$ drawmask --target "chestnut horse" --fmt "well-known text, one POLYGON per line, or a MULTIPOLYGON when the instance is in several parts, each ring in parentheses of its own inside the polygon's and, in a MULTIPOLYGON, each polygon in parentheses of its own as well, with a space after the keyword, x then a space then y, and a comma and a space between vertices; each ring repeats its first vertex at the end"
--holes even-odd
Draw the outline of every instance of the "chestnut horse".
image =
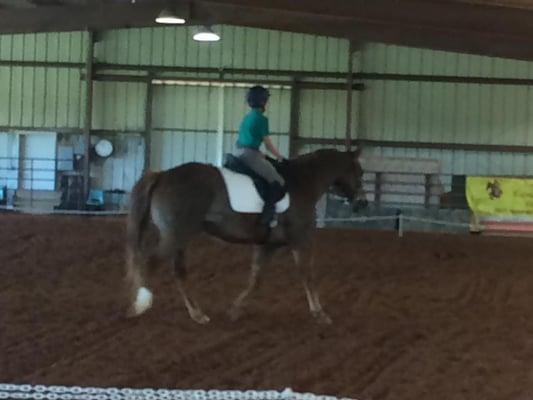
POLYGON ((284 172, 290 196, 290 207, 283 213, 278 215, 278 225, 271 229, 258 225, 257 214, 236 213, 231 208, 225 183, 219 170, 214 166, 198 163, 187 163, 162 172, 148 172, 135 185, 132 191, 127 233, 127 278, 131 291, 129 316, 140 315, 152 305, 152 294, 144 285, 143 273, 148 257, 142 243, 150 219, 159 231, 158 256, 173 264, 177 280, 177 286, 191 319, 204 325, 209 319, 189 294, 186 285, 185 249, 191 238, 196 234, 204 232, 229 242, 255 244, 251 271, 247 286, 236 299, 229 311, 233 319, 238 318, 247 299, 257 283, 260 272, 278 248, 287 246, 291 249, 297 269, 305 291, 311 314, 321 323, 332 322, 321 306, 313 276, 313 265, 312 238, 315 227, 315 204, 330 187, 352 202, 362 191, 362 169, 359 162, 360 150, 345 152, 328 149, 323 149, 288 160, 285 164, 284 172))

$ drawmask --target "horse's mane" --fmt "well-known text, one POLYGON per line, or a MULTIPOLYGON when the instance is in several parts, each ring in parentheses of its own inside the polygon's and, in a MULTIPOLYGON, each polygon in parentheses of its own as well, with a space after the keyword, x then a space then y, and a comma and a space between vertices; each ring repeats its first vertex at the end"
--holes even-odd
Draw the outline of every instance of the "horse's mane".
POLYGON ((339 160, 343 153, 335 149, 319 149, 309 153, 307 153, 290 160, 290 164, 295 166, 308 165, 319 163, 322 164, 326 163, 331 163, 339 160))
POLYGON ((295 158, 289 160, 287 168, 284 172, 285 177, 289 179, 289 186, 298 183, 306 183, 320 172, 329 167, 337 169, 340 163, 345 163, 344 153, 334 149, 320 149, 315 151, 301 155, 295 158))
POLYGON ((320 161, 325 158, 334 157, 339 155, 339 151, 334 149, 319 149, 309 153, 303 154, 297 157, 290 160, 296 164, 305 163, 312 161, 320 161))

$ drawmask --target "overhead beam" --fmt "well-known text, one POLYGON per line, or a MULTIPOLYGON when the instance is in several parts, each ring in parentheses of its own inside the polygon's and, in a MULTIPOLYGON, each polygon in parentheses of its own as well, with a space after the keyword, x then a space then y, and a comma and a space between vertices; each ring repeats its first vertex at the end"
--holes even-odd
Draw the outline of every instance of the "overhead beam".
MULTIPOLYGON (((447 24, 438 20, 439 14, 447 13, 447 8, 433 8, 434 18, 418 17, 420 9, 408 6, 413 2, 404 2, 380 1, 383 7, 380 15, 380 7, 375 7, 375 2, 352 0, 349 4, 355 4, 351 13, 340 15, 330 13, 318 14, 321 9, 317 8, 316 14, 308 9, 304 12, 267 8, 262 9, 249 5, 236 5, 231 3, 245 3, 244 1, 230 0, 230 3, 212 0, 208 2, 199 2, 198 9, 206 3, 210 3, 209 8, 218 22, 256 27, 268 28, 275 24, 275 29, 350 38, 356 41, 371 41, 426 48, 522 59, 533 60, 533 24, 529 23, 533 18, 533 12, 515 10, 511 13, 491 14, 489 20, 501 19, 497 25, 502 29, 495 31, 471 11, 461 17, 461 13, 454 13, 462 23, 447 24), (411 17, 402 19, 403 12, 396 18, 390 14, 390 7, 393 3, 409 8, 411 17), (515 22, 520 29, 510 28, 515 22), (481 29, 484 23, 486 29, 481 29), (526 23, 524 17, 529 18, 526 23), (471 26, 480 27, 476 29, 471 26)), ((330 8, 336 10, 338 0, 330 8)), ((309 4, 310 8, 315 2, 309 4)))
POLYGON ((284 0, 201 0, 198 5, 205 5, 215 12, 223 5, 227 8, 253 8, 264 13, 284 11, 286 14, 315 16, 331 18, 351 19, 360 23, 374 23, 432 28, 439 27, 449 30, 462 30, 474 32, 523 36, 532 33, 531 19, 533 12, 528 10, 520 10, 503 6, 499 7, 482 6, 465 2, 414 0, 405 1, 389 0, 349 0, 329 0, 325 2, 321 0, 299 0, 288 2, 284 0))
MULTIPOLYGON (((400 148, 425 149, 452 150, 473 151, 499 152, 522 153, 533 153, 533 146, 519 145, 474 144, 468 143, 425 142, 409 141, 390 141, 367 139, 351 139, 352 146, 364 146, 400 148)), ((296 140, 300 146, 307 145, 336 146, 343 146, 345 139, 338 138, 315 138, 301 137, 296 140)))
POLYGON ((527 78, 501 78, 474 76, 435 75, 419 74, 405 74, 383 73, 360 72, 358 73, 354 73, 354 79, 361 80, 372 80, 395 81, 413 82, 450 83, 472 84, 483 85, 504 85, 527 86, 533 86, 533 79, 527 78))
POLYGON ((117 28, 138 27, 151 26, 155 25, 155 18, 161 10, 162 2, 154 1, 153 3, 129 4, 108 4, 100 3, 82 6, 52 6, 17 9, 8 9, 0 11, 0 32, 7 33, 17 33, 59 31, 71 31, 89 29, 93 31, 117 28))
POLYGON ((385 25, 361 27, 354 35, 357 39, 369 42, 378 42, 447 51, 526 60, 533 60, 533 37, 508 37, 482 33, 475 33, 467 31, 449 31, 438 27, 434 28, 406 27, 399 30, 397 28, 385 25))
POLYGON ((33 1, 29 0, 0 0, 0 6, 9 7, 26 8, 35 7, 36 5, 33 1))
MULTIPOLYGON (((214 84, 218 83, 233 84, 254 84, 286 86, 292 85, 294 81, 286 80, 258 79, 233 79, 229 78, 193 77, 185 75, 180 75, 171 76, 167 75, 163 76, 152 74, 153 79, 172 81, 180 81, 193 83, 209 82, 214 84)), ((136 82, 145 83, 151 79, 147 76, 135 75, 97 73, 93 76, 93 80, 113 82, 136 82)), ((341 83, 329 82, 307 81, 309 82, 299 81, 298 85, 299 89, 336 90, 346 90, 346 84, 341 83)), ((364 90, 364 85, 360 83, 352 83, 352 90, 359 91, 364 90)), ((84 74, 81 79, 85 79, 84 74)))
POLYGON ((522 9, 533 9, 533 2, 530 0, 446 0, 452 2, 472 4, 476 4, 481 6, 504 7, 522 9))
POLYGON ((143 65, 122 64, 108 63, 95 63, 95 69, 100 70, 145 71, 155 73, 184 72, 214 74, 238 74, 247 75, 251 74, 256 75, 285 76, 303 78, 332 78, 345 79, 345 74, 339 72, 327 71, 307 71, 283 69, 269 69, 247 68, 230 68, 202 67, 170 66, 141 64, 143 65))
MULTIPOLYGON (((143 71, 154 74, 169 73, 184 73, 228 75, 262 75, 276 77, 286 77, 300 80, 305 79, 328 78, 341 80, 346 78, 346 73, 339 72, 287 70, 275 69, 241 68, 190 67, 174 66, 146 65, 113 64, 103 63, 95 63, 95 70, 100 71, 109 71, 113 70, 128 71, 143 71)), ((320 82, 302 81, 299 88, 312 89, 337 89, 346 88, 345 84, 338 82, 320 82)), ((275 79, 239 78, 232 81, 245 83, 248 82, 253 83, 290 84, 290 82, 275 79)), ((230 82, 232 78, 217 79, 219 78, 208 78, 198 77, 197 80, 204 80, 230 82)), ((352 90, 364 90, 364 84, 357 82, 352 84, 352 90)), ((196 78, 191 78, 188 80, 193 80, 196 78)))
MULTIPOLYGON (((192 11, 190 23, 219 23, 272 29, 348 38, 358 41, 370 41, 529 60, 533 60, 533 10, 522 10, 504 7, 484 7, 473 4, 443 2, 382 0, 352 0, 348 2, 341 0, 320 1, 316 0, 299 0, 290 2, 278 0, 196 0, 192 11)), ((0 12, 0 32, 23 32, 80 30, 84 29, 99 30, 124 27, 155 26, 154 19, 166 2, 161 0, 145 1, 140 0, 135 3, 110 3, 101 2, 75 6, 54 6, 6 9, 0 12)), ((175 1, 178 5, 184 1, 175 1)))
MULTIPOLYGON (((329 78, 344 79, 347 74, 334 72, 255 69, 236 68, 192 67, 145 65, 112 64, 94 63, 94 69, 100 71, 107 70, 149 72, 153 73, 155 77, 159 77, 156 73, 185 73, 192 72, 198 74, 218 74, 222 71, 225 76, 234 74, 243 75, 259 75, 293 77, 297 77, 301 79, 316 78, 329 78)), ((443 75, 382 73, 364 72, 354 72, 353 77, 354 81, 376 80, 391 81, 457 83, 467 84, 498 85, 533 86, 533 78, 509 78, 503 77, 499 78, 478 76, 465 76, 443 75)), ((22 61, 0 60, 0 66, 39 68, 67 68, 80 69, 84 67, 86 63, 64 62, 30 61, 22 61)), ((221 82, 279 84, 291 84, 290 80, 274 79, 252 79, 241 78, 237 79, 227 78, 222 79, 207 77, 198 77, 194 78, 183 76, 172 76, 164 75, 165 79, 221 82)), ((94 78, 100 80, 110 80, 128 82, 138 81, 143 82, 147 80, 147 75, 113 74, 99 72, 94 78)), ((342 83, 330 82, 300 81, 300 88, 305 89, 345 89, 346 85, 342 83)), ((353 90, 365 90, 365 85, 360 82, 356 82, 352 86, 353 90)))
POLYGON ((72 68, 76 69, 85 67, 85 63, 66 62, 46 61, 35 61, 13 60, 0 60, 0 66, 15 67, 28 67, 37 68, 41 67, 46 68, 72 68))
MULTIPOLYGON (((359 81, 372 80, 438 83, 454 83, 484 85, 529 86, 533 86, 533 79, 527 78, 496 78, 490 77, 468 76, 413 74, 369 73, 361 73, 357 72, 352 74, 355 81, 352 85, 352 90, 365 90, 365 85, 359 81)), ((204 81, 232 83, 252 83, 276 85, 290 85, 291 81, 278 79, 251 79, 241 78, 237 79, 227 78, 222 79, 205 77, 192 77, 184 75, 177 75, 173 76, 165 75, 160 78, 171 80, 204 81)), ((99 73, 94 76, 94 80, 111 81, 134 82, 143 82, 147 80, 147 75, 131 75, 119 74, 99 73)), ((346 90, 346 84, 342 83, 311 81, 299 81, 299 85, 300 89, 327 89, 346 90)), ((231 70, 223 70, 226 75, 232 75, 231 70)), ((261 75, 271 75, 267 72, 262 72, 261 75)), ((249 73, 253 75, 259 75, 259 73, 249 73)))

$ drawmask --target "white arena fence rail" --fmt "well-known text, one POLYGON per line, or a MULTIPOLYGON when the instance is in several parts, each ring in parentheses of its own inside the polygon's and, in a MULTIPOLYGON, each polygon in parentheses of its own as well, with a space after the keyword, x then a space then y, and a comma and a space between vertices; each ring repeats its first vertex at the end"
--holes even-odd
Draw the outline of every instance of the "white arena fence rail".
MULTIPOLYGON (((472 224, 468 223, 453 222, 436 219, 407 216, 400 213, 396 215, 378 216, 367 216, 339 218, 332 217, 318 218, 316 220, 317 224, 336 223, 364 223, 374 221, 394 221, 397 223, 396 230, 401 238, 405 231, 405 222, 416 222, 446 226, 453 228, 464 228, 468 230, 474 230, 472 224)), ((126 211, 95 211, 73 210, 64 210, 58 209, 50 211, 44 211, 36 209, 13 207, 15 206, 0 206, 0 210, 23 213, 42 215, 93 216, 124 216, 129 213, 126 211)), ((483 224, 477 224, 474 231, 483 231, 483 224)))
POLYGON ((464 228, 471 231, 483 231, 483 225, 479 224, 473 230, 473 225, 469 223, 453 222, 436 219, 411 216, 406 216, 401 213, 396 215, 382 216, 367 216, 359 217, 337 218, 324 218, 316 219, 318 223, 338 222, 347 223, 363 223, 373 221, 393 221, 397 223, 396 231, 398 232, 398 236, 403 237, 405 230, 405 222, 415 222, 433 224, 453 228, 464 228))
POLYGON ((78 210, 74 210, 57 209, 50 211, 42 210, 37 208, 33 208, 10 206, 0 206, 0 210, 7 211, 39 215, 61 215, 84 216, 123 216, 128 214, 128 211, 119 211, 115 210, 107 211, 96 211, 78 210))
POLYGON ((105 388, 70 386, 21 385, 14 384, 0 384, 0 399, 43 400, 168 400, 356 400, 348 398, 338 398, 333 396, 319 395, 308 393, 297 393, 288 388, 282 391, 269 390, 265 391, 248 390, 244 391, 232 390, 190 390, 148 389, 114 388, 105 388))

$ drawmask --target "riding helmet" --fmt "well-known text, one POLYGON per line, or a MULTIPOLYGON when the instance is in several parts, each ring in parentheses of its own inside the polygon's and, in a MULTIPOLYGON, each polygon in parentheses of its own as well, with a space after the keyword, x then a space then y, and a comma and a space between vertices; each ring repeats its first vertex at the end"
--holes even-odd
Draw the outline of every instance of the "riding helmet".
POLYGON ((265 106, 267 102, 270 95, 268 90, 262 86, 257 85, 250 88, 247 93, 246 98, 248 105, 252 108, 261 108, 265 106))

